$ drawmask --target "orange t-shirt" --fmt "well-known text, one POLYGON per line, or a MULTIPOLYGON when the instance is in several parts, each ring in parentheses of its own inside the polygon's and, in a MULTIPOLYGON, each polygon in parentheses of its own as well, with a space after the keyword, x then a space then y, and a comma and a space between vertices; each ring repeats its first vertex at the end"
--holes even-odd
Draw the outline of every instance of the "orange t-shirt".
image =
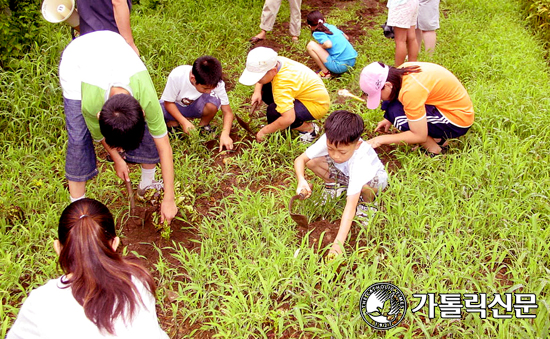
POLYGON ((426 116, 425 105, 433 105, 453 124, 459 127, 469 127, 473 124, 474 118, 474 111, 472 102, 465 88, 456 77, 450 71, 439 65, 431 63, 421 62, 408 62, 401 65, 399 68, 416 65, 420 66, 421 72, 417 73, 410 73, 403 76, 401 88, 397 99, 403 104, 404 110, 408 120, 413 121, 420 120, 426 116))

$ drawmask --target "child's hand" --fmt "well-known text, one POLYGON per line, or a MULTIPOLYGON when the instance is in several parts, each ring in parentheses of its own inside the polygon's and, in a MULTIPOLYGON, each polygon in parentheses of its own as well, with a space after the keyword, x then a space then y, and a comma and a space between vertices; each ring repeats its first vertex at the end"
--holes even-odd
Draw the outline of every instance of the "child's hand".
POLYGON ((260 105, 262 101, 261 91, 260 93, 258 93, 254 92, 251 99, 251 105, 254 105, 256 103, 258 105, 260 105))
POLYGON ((382 131, 383 133, 387 133, 389 129, 392 125, 390 121, 386 119, 380 121, 377 126, 374 132, 378 132, 382 131))
POLYGON ((311 189, 307 181, 305 179, 299 181, 298 184, 297 188, 296 193, 304 196, 304 198, 307 198, 311 196, 311 189))
POLYGON ((257 132, 256 137, 257 142, 263 142, 265 139, 266 134, 261 130, 257 132))
POLYGON ((368 140, 367 142, 371 147, 375 149, 376 148, 380 147, 382 144, 379 137, 375 137, 373 138, 368 140))
POLYGON ((129 174, 129 170, 128 166, 126 162, 120 158, 120 160, 117 160, 113 159, 116 173, 118 177, 122 179, 125 182, 130 181, 129 174))
POLYGON ((233 148, 233 141, 230 136, 222 134, 220 137, 220 142, 219 151, 220 153, 223 149, 224 146, 227 150, 232 150, 233 148))

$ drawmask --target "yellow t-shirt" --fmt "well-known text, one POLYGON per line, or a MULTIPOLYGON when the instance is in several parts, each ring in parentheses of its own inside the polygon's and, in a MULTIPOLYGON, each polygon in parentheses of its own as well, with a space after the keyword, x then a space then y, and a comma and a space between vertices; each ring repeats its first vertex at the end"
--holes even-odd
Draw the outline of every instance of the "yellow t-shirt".
POLYGON ((294 100, 299 100, 308 110, 315 119, 321 119, 328 112, 330 101, 328 92, 321 78, 305 65, 284 57, 278 57, 278 61, 282 64, 272 81, 272 87, 274 100, 277 106, 276 110, 281 114, 293 108, 294 108, 294 100))
POLYGON ((415 121, 423 118, 426 114, 425 105, 433 105, 453 124, 460 127, 469 127, 473 124, 474 118, 474 111, 472 102, 465 88, 456 77, 450 71, 439 65, 431 63, 421 62, 408 62, 401 65, 400 68, 417 65, 421 67, 421 72, 417 73, 411 73, 403 76, 401 89, 398 96, 398 100, 403 104, 404 110, 408 120, 415 121))

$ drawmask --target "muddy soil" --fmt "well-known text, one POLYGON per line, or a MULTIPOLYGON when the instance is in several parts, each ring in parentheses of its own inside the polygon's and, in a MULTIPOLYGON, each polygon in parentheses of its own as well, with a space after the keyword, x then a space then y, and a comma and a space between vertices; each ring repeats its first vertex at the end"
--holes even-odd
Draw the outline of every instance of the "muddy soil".
MULTIPOLYGON (((122 243, 131 252, 137 253, 152 272, 157 275, 155 267, 161 253, 170 268, 182 270, 180 263, 173 257, 173 242, 191 251, 199 251, 201 244, 200 230, 197 225, 201 222, 189 223, 176 218, 171 224, 172 232, 169 242, 162 238, 159 230, 153 226, 152 215, 157 208, 138 203, 134 215, 124 220, 120 226, 122 243)), ((211 149, 214 160, 214 166, 219 166, 221 170, 230 170, 237 175, 230 176, 220 184, 220 189, 210 197, 202 197, 196 200, 194 208, 202 217, 208 217, 213 208, 219 205, 219 201, 233 193, 235 187, 243 188, 248 184, 235 181, 240 170, 231 165, 231 158, 244 152, 254 140, 253 136, 246 133, 236 122, 230 134, 234 141, 241 141, 233 152, 219 151, 218 138, 206 142, 206 146, 211 149)), ((384 10, 385 1, 363 0, 363 5, 356 13, 354 20, 338 26, 349 36, 352 43, 359 41, 366 33, 366 29, 375 26, 367 19, 377 15, 384 10)), ((297 227, 297 236, 301 238, 309 234, 309 245, 322 249, 331 243, 337 235, 340 219, 332 223, 326 220, 318 220, 305 227, 297 227)), ((158 309, 161 326, 173 337, 181 337, 194 332, 195 338, 211 338, 215 333, 211 331, 200 331, 201 323, 178 322, 168 310, 168 314, 158 309)), ((344 9, 353 5, 354 1, 304 0, 302 8, 302 22, 305 22, 305 17, 310 10, 317 9, 326 15, 334 8, 344 9)), ((258 46, 270 47, 278 51, 286 47, 280 42, 290 38, 288 34, 288 22, 277 23, 266 39, 250 46, 251 49, 258 46)), ((401 166, 392 153, 394 147, 384 146, 377 150, 382 162, 388 164, 391 173, 401 166)), ((315 65, 304 49, 296 54, 294 59, 305 61, 306 65, 314 69, 315 65)), ((352 227, 349 246, 355 247, 359 227, 352 227)), ((253 117, 243 116, 244 120, 260 118, 265 115, 265 106, 259 108, 253 117)), ((280 177, 269 185, 285 187, 288 178, 280 177)), ((234 88, 235 81, 224 76, 229 91, 234 88)), ((249 104, 244 104, 236 112, 248 112, 249 104)), ((285 333, 284 338, 298 338, 298 333, 285 333)), ((254 185, 249 189, 258 190, 262 185, 254 185)), ((199 188, 196 194, 200 196, 203 192, 199 188)), ((99 157, 104 158, 104 154, 98 153, 99 157)))

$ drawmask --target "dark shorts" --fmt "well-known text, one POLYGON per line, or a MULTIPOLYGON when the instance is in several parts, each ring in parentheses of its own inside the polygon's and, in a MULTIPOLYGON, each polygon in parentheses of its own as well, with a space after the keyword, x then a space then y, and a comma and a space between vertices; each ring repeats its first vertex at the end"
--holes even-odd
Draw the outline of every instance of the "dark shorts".
MULTIPOLYGON (((64 102, 66 126, 68 134, 68 142, 65 167, 66 177, 69 181, 84 182, 91 179, 97 175, 98 171, 96 165, 96 157, 93 140, 88 129, 81 111, 81 101, 68 99, 64 98, 64 102)), ((140 145, 137 149, 126 152, 126 160, 133 163, 150 164, 157 164, 160 160, 157 149, 153 139, 146 125, 146 130, 142 141, 140 145)))
MULTIPOLYGON (((275 104, 272 91, 272 87, 271 83, 269 83, 262 86, 262 100, 268 105, 266 114, 268 123, 270 124, 282 116, 276 109, 277 105, 275 104)), ((291 130, 300 127, 304 122, 309 121, 315 120, 315 119, 308 110, 303 103, 298 100, 294 100, 294 108, 296 116, 294 122, 290 126, 291 130)))
MULTIPOLYGON (((180 113, 186 118, 192 119, 195 118, 201 118, 203 114, 204 108, 207 103, 212 103, 219 109, 221 105, 220 99, 207 93, 205 93, 195 100, 188 106, 184 106, 176 102, 175 103, 180 113)), ((160 100, 160 104, 163 111, 165 121, 177 121, 170 113, 166 111, 163 100, 160 100)))
MULTIPOLYGON (((426 116, 428 127, 428 135, 433 138, 441 138, 442 142, 447 139, 456 138, 466 134, 470 127, 459 127, 453 124, 445 117, 441 114, 435 106, 429 105, 425 105, 426 109, 426 116)), ((385 111, 384 118, 390 121, 392 125, 401 131, 408 131, 409 127, 408 120, 406 116, 401 101, 395 100, 391 102, 385 100, 382 104, 381 109, 385 111)))

